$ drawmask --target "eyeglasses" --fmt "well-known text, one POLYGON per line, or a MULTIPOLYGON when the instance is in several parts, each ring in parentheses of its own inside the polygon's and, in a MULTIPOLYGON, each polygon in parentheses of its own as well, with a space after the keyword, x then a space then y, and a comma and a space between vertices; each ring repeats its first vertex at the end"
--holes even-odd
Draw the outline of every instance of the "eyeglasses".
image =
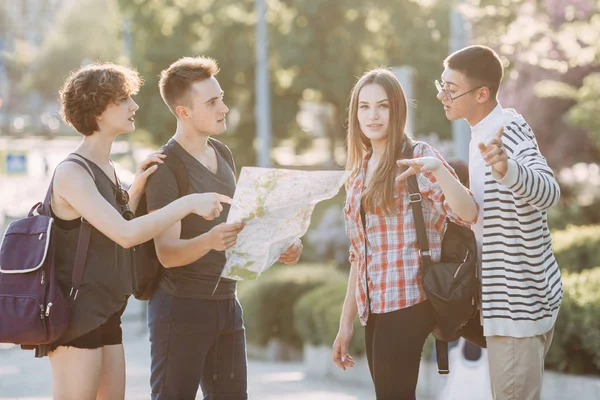
POLYGON ((116 198, 116 202, 121 206, 125 208, 124 209, 121 214, 124 219, 128 221, 133 219, 135 216, 129 208, 128 204, 129 200, 129 195, 127 191, 123 188, 116 174, 116 170, 114 170, 114 164, 113 167, 115 178, 117 185, 117 190, 115 194, 116 198))
POLYGON ((439 93, 443 91, 447 99, 449 99, 451 103, 452 102, 456 99, 461 97, 476 90, 485 87, 483 86, 478 86, 468 91, 456 96, 452 96, 448 89, 444 88, 442 84, 437 80, 435 80, 435 86, 438 92, 439 93))

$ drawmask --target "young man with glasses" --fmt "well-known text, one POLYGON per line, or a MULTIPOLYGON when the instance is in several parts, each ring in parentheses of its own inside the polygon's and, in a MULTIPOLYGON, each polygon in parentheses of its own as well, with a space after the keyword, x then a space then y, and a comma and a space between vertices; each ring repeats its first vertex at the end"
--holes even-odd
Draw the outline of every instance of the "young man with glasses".
POLYGON ((494 398, 498 400, 517 399, 521 400, 540 399, 545 356, 549 348, 562 297, 561 275, 552 250, 546 210, 558 201, 560 193, 558 184, 540 151, 532 131, 521 115, 512 109, 503 109, 496 98, 503 75, 502 62, 493 50, 484 46, 470 46, 452 54, 445 60, 442 81, 435 84, 447 118, 451 120, 465 119, 472 129, 469 156, 470 187, 480 207, 478 220, 473 226, 478 245, 482 296, 481 315, 488 348, 490 376, 494 398))

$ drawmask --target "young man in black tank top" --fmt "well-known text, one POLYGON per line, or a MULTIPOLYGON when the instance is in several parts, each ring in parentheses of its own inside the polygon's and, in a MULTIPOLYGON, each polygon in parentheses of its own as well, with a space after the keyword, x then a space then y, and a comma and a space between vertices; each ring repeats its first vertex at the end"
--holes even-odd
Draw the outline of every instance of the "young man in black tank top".
MULTIPOLYGON (((224 251, 236 243, 237 236, 243 227, 242 223, 226 223, 229 205, 225 205, 219 217, 209 221, 202 218, 185 218, 154 239, 158 257, 163 266, 160 284, 149 302, 148 321, 150 332, 152 367, 151 372, 152 399, 194 399, 200 385, 206 398, 236 400, 247 399, 247 381, 245 338, 240 304, 236 298, 236 281, 219 278, 226 261, 224 251)), ((161 96, 177 119, 177 131, 167 144, 170 154, 179 158, 188 173, 188 193, 216 192, 232 197, 235 190, 235 178, 231 154, 228 148, 210 137, 225 132, 228 108, 223 101, 223 92, 215 76, 220 71, 215 61, 206 57, 186 58, 177 61, 161 74, 160 86, 161 96)), ((169 167, 161 165, 148 182, 146 193, 149 212, 162 208, 180 196, 176 177, 169 167)), ((278 261, 289 263, 296 263, 303 247, 297 242, 278 261)))

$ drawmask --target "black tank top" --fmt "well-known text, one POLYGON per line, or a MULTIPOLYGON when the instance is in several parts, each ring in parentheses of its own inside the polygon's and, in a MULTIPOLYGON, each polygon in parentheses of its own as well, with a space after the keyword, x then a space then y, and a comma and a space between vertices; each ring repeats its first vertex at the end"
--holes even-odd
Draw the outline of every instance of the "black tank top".
MULTIPOLYGON (((71 322, 67 331, 55 344, 62 344, 68 342, 93 330, 101 325, 115 314, 123 310, 132 291, 131 251, 120 246, 92 226, 90 241, 83 278, 74 306, 71 322)), ((54 227, 55 259, 60 287, 67 296, 71 290, 72 273, 80 226, 80 219, 68 221, 59 220, 54 227)), ((123 210, 121 206, 116 202, 116 186, 100 167, 86 159, 95 176, 96 187, 100 193, 120 214, 123 210)), ((44 356, 50 351, 50 346, 39 346, 35 356, 44 356)))

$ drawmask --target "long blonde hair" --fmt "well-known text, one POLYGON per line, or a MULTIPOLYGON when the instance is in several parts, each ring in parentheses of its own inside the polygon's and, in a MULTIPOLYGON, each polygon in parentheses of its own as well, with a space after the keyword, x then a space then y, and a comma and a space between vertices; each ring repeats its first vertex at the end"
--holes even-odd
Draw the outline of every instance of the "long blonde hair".
POLYGON ((358 81, 352 90, 349 108, 347 139, 348 148, 346 169, 352 171, 352 176, 356 176, 361 169, 364 156, 371 148, 370 140, 361 131, 357 115, 359 94, 363 87, 370 84, 379 84, 387 94, 390 113, 387 139, 384 153, 375 171, 371 182, 362 195, 362 204, 367 212, 373 213, 377 205, 382 206, 385 212, 389 214, 394 208, 394 193, 396 172, 398 168, 396 161, 402 158, 402 152, 406 141, 411 139, 404 132, 406 123, 407 107, 407 102, 405 94, 399 81, 389 70, 382 68, 376 68, 365 73, 358 81))

